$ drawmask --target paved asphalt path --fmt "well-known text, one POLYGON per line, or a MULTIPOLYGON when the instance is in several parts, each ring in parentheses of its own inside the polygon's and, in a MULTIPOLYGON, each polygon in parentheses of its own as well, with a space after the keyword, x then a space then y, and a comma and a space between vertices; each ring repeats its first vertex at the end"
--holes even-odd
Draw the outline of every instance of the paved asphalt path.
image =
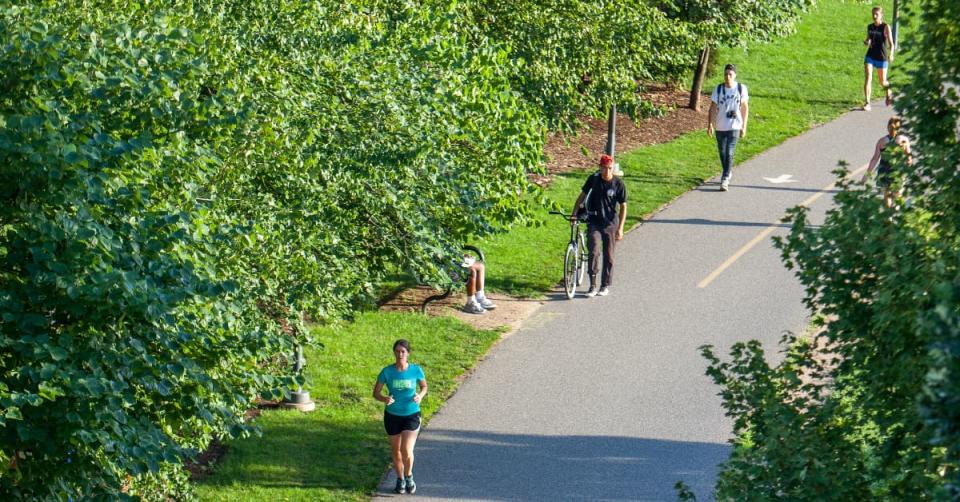
MULTIPOLYGON (((706 366, 696 347, 713 343, 724 355, 733 342, 756 338, 773 350, 785 331, 801 332, 809 322, 800 283, 782 264, 769 236, 786 234, 787 228, 777 224, 788 208, 809 200, 813 224, 820 222, 831 201, 832 172, 841 158, 854 170, 866 164, 892 110, 876 103, 872 112, 856 111, 786 142, 735 168, 729 193, 720 192, 717 178, 695 189, 627 234, 618 246, 614 285, 610 297, 564 299, 552 298, 515 333, 497 345, 423 431, 416 449, 415 477, 418 483, 417 500, 677 500, 673 485, 682 479, 703 500, 709 500, 718 465, 728 457, 732 425, 723 413, 717 387, 703 374, 706 366), (703 288, 706 279, 740 250, 740 256, 703 288), (767 181, 787 174, 796 182, 774 183, 767 181), (743 252, 752 239, 758 244, 743 252)), ((381 496, 390 496, 395 477, 391 471, 380 487, 381 496)), ((556 242, 558 270, 564 243, 556 242)))

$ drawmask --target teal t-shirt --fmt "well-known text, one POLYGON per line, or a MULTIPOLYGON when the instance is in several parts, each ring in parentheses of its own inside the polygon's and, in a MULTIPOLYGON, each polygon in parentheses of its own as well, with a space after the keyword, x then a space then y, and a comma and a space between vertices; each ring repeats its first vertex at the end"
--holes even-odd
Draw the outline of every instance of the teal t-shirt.
POLYGON ((420 405, 412 400, 418 389, 417 382, 426 378, 420 366, 410 363, 406 370, 401 372, 392 364, 383 368, 378 377, 378 382, 385 384, 394 400, 393 404, 387 406, 386 411, 393 415, 400 416, 408 416, 420 411, 420 405))

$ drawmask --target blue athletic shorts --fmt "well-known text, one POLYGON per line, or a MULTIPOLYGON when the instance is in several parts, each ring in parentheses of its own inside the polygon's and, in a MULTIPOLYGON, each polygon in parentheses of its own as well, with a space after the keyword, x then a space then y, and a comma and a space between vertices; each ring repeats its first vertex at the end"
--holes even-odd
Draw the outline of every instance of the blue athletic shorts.
POLYGON ((864 61, 865 64, 869 64, 876 68, 886 69, 888 65, 888 62, 884 60, 877 60, 873 59, 868 56, 865 56, 864 61))

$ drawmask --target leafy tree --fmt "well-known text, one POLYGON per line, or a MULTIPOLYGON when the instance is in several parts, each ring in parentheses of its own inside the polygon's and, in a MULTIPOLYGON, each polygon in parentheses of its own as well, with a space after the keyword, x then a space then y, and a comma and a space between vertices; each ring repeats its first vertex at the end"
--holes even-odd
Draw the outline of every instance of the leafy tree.
POLYGON ((637 1, 606 5, 583 2, 504 4, 447 0, 420 1, 172 0, 137 2, 126 0, 0 0, 0 346, 0 493, 19 498, 189 498, 179 462, 217 436, 246 434, 242 412, 258 394, 278 396, 295 382, 278 363, 302 339, 301 320, 307 315, 320 321, 341 318, 374 300, 378 285, 393 268, 409 270, 423 281, 441 283, 463 241, 527 221, 538 194, 526 175, 539 170, 545 129, 567 127, 579 114, 601 114, 611 101, 638 112, 637 81, 677 75, 685 61, 688 28, 637 1))
POLYGON ((751 41, 767 41, 790 33, 800 13, 813 4, 815 0, 748 0, 738 1, 716 0, 665 0, 658 3, 659 7, 671 17, 691 24, 698 42, 694 46, 700 48, 691 90, 689 108, 699 110, 702 89, 711 52, 721 46, 739 46, 751 41))
POLYGON ((788 336, 789 349, 783 362, 771 368, 757 343, 737 344, 728 363, 720 361, 707 346, 703 351, 711 362, 709 373, 722 387, 725 409, 735 419, 736 449, 720 474, 716 495, 723 500, 813 499, 818 500, 955 500, 960 494, 957 406, 960 386, 960 199, 960 63, 960 11, 952 1, 923 0, 909 4, 904 21, 924 29, 903 45, 912 70, 895 104, 916 144, 913 166, 901 158, 894 163, 905 193, 891 209, 880 200, 874 187, 845 182, 823 226, 811 229, 801 208, 791 212, 792 232, 780 243, 787 265, 795 268, 807 292, 806 302, 811 310, 823 314, 823 332, 810 341, 788 336))
POLYGON ((673 21, 643 0, 612 2, 584 2, 573 0, 546 2, 532 0, 506 1, 474 1, 470 7, 473 25, 481 38, 503 41, 509 48, 511 56, 522 63, 513 77, 515 88, 542 113, 552 130, 573 130, 580 116, 606 116, 611 104, 618 104, 621 110, 632 115, 655 112, 651 104, 641 102, 639 91, 643 82, 673 81, 693 63, 688 57, 693 41, 687 23, 673 21))
POLYGON ((0 298, 0 493, 9 499, 115 498, 123 487, 137 493, 126 477, 149 473, 165 477, 182 455, 203 447, 211 435, 237 435, 248 429, 238 419, 253 397, 293 383, 258 365, 258 356, 286 350, 288 343, 269 322, 251 314, 252 298, 216 266, 214 249, 240 229, 218 220, 201 200, 203 186, 215 175, 222 159, 220 136, 230 136, 242 112, 203 93, 202 84, 210 75, 200 46, 191 34, 157 17, 133 29, 124 25, 96 30, 67 31, 42 8, 5 6, 0 11, 2 94, 0 98, 0 298))

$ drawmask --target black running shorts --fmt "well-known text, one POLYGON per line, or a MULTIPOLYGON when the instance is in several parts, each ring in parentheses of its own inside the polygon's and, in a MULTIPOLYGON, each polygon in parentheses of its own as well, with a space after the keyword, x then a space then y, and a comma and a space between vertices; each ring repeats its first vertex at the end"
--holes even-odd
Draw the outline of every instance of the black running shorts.
POLYGON ((405 416, 397 416, 385 411, 384 414, 384 425, 386 433, 391 436, 399 434, 403 431, 415 431, 419 429, 420 425, 420 412, 405 416))

